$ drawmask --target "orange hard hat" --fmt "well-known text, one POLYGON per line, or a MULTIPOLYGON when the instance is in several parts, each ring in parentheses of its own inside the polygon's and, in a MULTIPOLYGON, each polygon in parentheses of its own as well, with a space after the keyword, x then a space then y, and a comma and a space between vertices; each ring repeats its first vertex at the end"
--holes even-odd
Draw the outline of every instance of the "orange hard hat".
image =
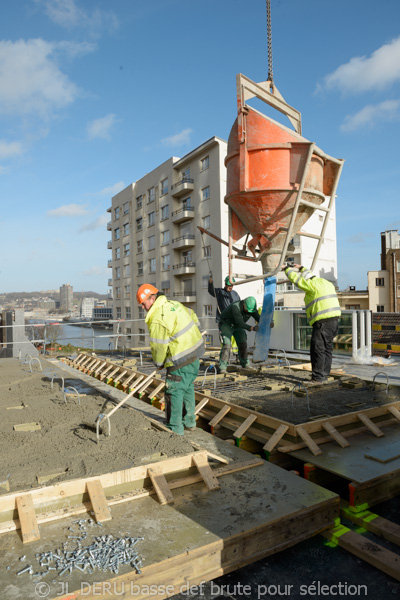
POLYGON ((138 304, 140 304, 150 297, 151 295, 156 294, 160 291, 151 284, 144 284, 139 287, 139 288, 137 292, 137 300, 138 304))

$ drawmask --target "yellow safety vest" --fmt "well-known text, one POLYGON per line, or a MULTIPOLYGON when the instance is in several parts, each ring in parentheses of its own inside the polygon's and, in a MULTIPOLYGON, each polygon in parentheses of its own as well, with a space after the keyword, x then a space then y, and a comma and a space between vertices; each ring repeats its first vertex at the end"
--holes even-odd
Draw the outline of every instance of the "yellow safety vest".
POLYGON ((152 358, 157 367, 169 367, 180 368, 195 361, 203 355, 205 350, 204 341, 199 329, 199 321, 193 310, 187 308, 182 304, 176 301, 170 301, 164 296, 159 296, 151 307, 146 316, 145 321, 148 325, 152 358))
POLYGON ((334 285, 326 279, 314 276, 312 272, 303 267, 300 272, 295 271, 292 267, 286 267, 285 272, 289 280, 305 293, 305 305, 308 322, 311 326, 316 322, 327 318, 340 317, 341 311, 334 285))

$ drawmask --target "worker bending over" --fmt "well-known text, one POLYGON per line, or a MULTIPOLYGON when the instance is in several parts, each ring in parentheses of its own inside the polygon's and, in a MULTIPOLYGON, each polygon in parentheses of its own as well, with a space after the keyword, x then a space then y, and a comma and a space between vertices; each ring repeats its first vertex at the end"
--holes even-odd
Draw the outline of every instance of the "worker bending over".
POLYGON ((339 319, 341 311, 334 285, 328 280, 315 276, 312 272, 298 264, 282 267, 288 279, 300 289, 305 292, 305 305, 308 322, 312 327, 312 334, 310 348, 310 353, 312 369, 312 383, 317 384, 325 382, 330 373, 332 361, 333 339, 337 335, 339 319))
POLYGON ((230 279, 228 275, 225 279, 225 284, 224 288, 214 288, 213 279, 211 272, 210 274, 208 286, 208 293, 212 296, 216 298, 217 305, 216 316, 216 321, 220 330, 221 330, 220 325, 221 315, 224 310, 230 305, 234 302, 240 301, 240 295, 235 291, 233 291, 233 285, 235 282, 234 278, 230 279))
POLYGON ((249 364, 248 358, 247 337, 246 331, 257 331, 259 325, 251 326, 246 323, 252 316, 258 324, 260 316, 257 310, 257 304, 254 297, 248 297, 242 300, 233 303, 223 310, 220 316, 220 328, 223 344, 220 355, 219 364, 219 373, 226 373, 231 347, 231 340, 232 335, 236 341, 238 348, 239 359, 242 367, 247 367, 249 364))
POLYGON ((196 314, 177 301, 171 301, 161 292, 151 284, 144 284, 137 291, 137 301, 147 312, 145 320, 149 331, 151 352, 153 361, 158 368, 167 368, 165 395, 167 427, 179 435, 184 435, 184 429, 192 429, 196 428, 195 413, 195 396, 193 383, 199 372, 199 359, 205 352, 203 337, 200 331, 200 325, 196 314))

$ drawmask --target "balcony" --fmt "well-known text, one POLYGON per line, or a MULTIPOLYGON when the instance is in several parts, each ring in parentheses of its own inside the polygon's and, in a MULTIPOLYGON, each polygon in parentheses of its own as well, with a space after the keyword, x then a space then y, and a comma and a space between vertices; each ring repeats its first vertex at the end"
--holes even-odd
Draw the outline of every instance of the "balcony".
POLYGON ((184 207, 177 210, 172 213, 172 223, 173 223, 177 224, 194 218, 194 207, 184 207))
POLYGON ((109 280, 108 278, 108 286, 111 287, 112 287, 113 283, 113 281, 111 277, 109 280))
POLYGON ((174 292, 173 296, 175 300, 177 300, 180 302, 191 303, 196 302, 196 292, 194 291, 183 291, 179 292, 174 292))
POLYGON ((193 235, 185 235, 180 237, 172 239, 172 248, 175 249, 179 249, 184 248, 191 247, 195 246, 195 236, 193 235))
POLYGON ((107 249, 112 249, 112 240, 109 240, 107 243, 107 249))
POLYGON ((172 197, 179 197, 183 195, 191 192, 194 188, 194 179, 185 178, 180 181, 172 185, 171 189, 171 193, 172 197))
POLYGON ((183 262, 185 263, 177 264, 173 265, 173 274, 177 276, 191 274, 195 274, 196 270, 195 262, 183 262))
POLYGON ((108 265, 107 263, 108 268, 111 268, 113 264, 113 260, 111 259, 108 260, 108 265))
POLYGON ((108 221, 107 224, 107 230, 110 231, 112 230, 112 221, 108 221))

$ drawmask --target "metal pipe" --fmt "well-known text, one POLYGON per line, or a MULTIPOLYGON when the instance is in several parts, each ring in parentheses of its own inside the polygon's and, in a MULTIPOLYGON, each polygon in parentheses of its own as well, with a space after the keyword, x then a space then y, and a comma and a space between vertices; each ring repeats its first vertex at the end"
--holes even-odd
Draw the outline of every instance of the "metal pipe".
POLYGON ((365 311, 366 325, 366 341, 368 353, 368 356, 372 356, 372 311, 368 310, 365 311))
POLYGON ((360 344, 360 354, 365 357, 365 351, 366 347, 365 340, 365 317, 363 309, 362 311, 359 311, 359 322, 360 344))
POLYGON ((357 357, 358 336, 357 319, 357 311, 352 312, 352 357, 355 361, 357 357))

